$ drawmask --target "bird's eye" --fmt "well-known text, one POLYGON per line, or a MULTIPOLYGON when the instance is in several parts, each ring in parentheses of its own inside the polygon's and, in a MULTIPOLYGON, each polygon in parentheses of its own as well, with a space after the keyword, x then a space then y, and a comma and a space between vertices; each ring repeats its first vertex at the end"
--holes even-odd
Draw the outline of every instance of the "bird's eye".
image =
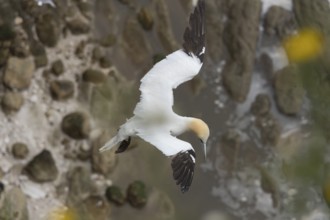
POLYGON ((201 139, 199 139, 202 144, 203 142, 203 140, 201 139))

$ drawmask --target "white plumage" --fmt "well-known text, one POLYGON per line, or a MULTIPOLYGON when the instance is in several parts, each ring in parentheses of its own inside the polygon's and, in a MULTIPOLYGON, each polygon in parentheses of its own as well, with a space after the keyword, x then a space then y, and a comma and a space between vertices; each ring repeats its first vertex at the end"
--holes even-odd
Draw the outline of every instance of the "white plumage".
POLYGON ((192 79, 196 75, 197 75, 202 65, 201 61, 196 57, 194 55, 190 56, 181 50, 178 50, 169 55, 164 59, 157 63, 141 80, 141 84, 140 88, 141 94, 141 101, 137 105, 133 114, 143 116, 147 113, 152 113, 156 111, 160 111, 165 114, 169 113, 173 113, 172 107, 173 105, 173 92, 172 90, 182 83, 192 79))
POLYGON ((41 6, 45 4, 48 4, 52 6, 53 7, 55 7, 55 5, 53 1, 51 0, 34 0, 39 4, 37 5, 41 6))
POLYGON ((176 137, 186 131, 192 130, 196 134, 203 144, 205 151, 206 142, 209 135, 209 130, 207 125, 202 120, 195 118, 177 115, 172 109, 173 103, 173 89, 197 75, 201 69, 205 50, 204 41, 204 1, 200 0, 197 5, 194 12, 190 17, 190 24, 191 28, 186 29, 184 37, 185 41, 183 45, 184 49, 173 52, 164 59, 157 63, 141 80, 140 90, 141 94, 140 101, 136 106, 134 110, 134 116, 119 128, 118 133, 101 148, 100 151, 108 150, 120 143, 117 153, 125 151, 129 144, 132 136, 137 136, 154 146, 167 156, 175 156, 172 160, 173 177, 181 187, 181 191, 185 192, 189 189, 193 177, 195 161, 195 155, 194 150, 190 143, 181 140, 176 137))
POLYGON ((142 78, 140 87, 141 95, 140 101, 136 106, 134 110, 134 116, 121 126, 117 135, 103 146, 99 151, 102 151, 110 149, 120 142, 126 139, 130 136, 138 136, 153 145, 167 156, 171 156, 175 155, 179 152, 185 150, 193 149, 191 145, 172 136, 173 135, 177 136, 184 132, 186 128, 185 125, 189 119, 178 115, 172 110, 173 102, 173 91, 178 85, 191 79, 198 73, 202 65, 201 61, 193 55, 190 56, 181 50, 178 50, 169 55, 164 59, 159 62, 142 78))

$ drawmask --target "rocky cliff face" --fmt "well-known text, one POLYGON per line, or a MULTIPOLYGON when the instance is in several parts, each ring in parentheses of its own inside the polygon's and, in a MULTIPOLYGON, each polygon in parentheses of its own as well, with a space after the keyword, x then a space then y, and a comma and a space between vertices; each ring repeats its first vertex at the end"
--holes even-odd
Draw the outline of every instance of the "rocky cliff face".
POLYGON ((191 0, 152 0, 148 1, 114 0, 85 1, 81 0, 53 0, 54 5, 42 0, 23 0, 19 1, 0 1, 0 94, 1 102, 0 121, 0 219, 13 219, 14 214, 18 219, 46 219, 54 210, 71 217, 78 213, 89 219, 145 219, 150 216, 154 219, 172 219, 182 215, 187 219, 221 217, 226 216, 230 219, 284 219, 289 216, 312 218, 318 215, 326 215, 322 210, 325 206, 322 196, 328 201, 327 181, 322 182, 327 142, 329 123, 327 98, 329 93, 328 76, 330 69, 329 61, 330 9, 328 0, 263 1, 259 0, 206 0, 207 43, 205 64, 198 77, 177 90, 174 109, 179 113, 204 117, 210 124, 212 136, 209 145, 209 158, 207 162, 198 162, 197 172, 201 176, 195 180, 189 204, 191 210, 188 214, 186 197, 180 197, 170 188, 170 175, 167 176, 168 162, 144 142, 137 140, 132 141, 132 147, 123 155, 117 156, 113 150, 100 155, 98 148, 115 133, 119 125, 131 116, 133 108, 139 98, 139 80, 154 64, 171 52, 180 48, 183 31, 193 6, 191 0), (314 28, 324 37, 324 49, 321 56, 303 63, 294 63, 286 58, 282 44, 288 38, 304 28, 314 28), (231 211, 225 215, 223 211, 205 214, 218 200, 220 208, 231 211), (297 206, 305 200, 312 201, 301 211, 297 206), (316 195, 317 186, 322 186, 324 195, 316 195), (132 210, 137 207, 139 214, 132 210), (279 5, 285 2, 285 7, 279 5))

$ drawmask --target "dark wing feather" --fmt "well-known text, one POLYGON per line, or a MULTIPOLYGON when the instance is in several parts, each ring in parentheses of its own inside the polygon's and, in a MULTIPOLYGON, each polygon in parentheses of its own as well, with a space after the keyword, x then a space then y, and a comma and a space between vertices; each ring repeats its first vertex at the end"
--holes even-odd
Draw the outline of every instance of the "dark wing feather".
POLYGON ((192 149, 187 151, 179 152, 172 160, 171 166, 172 166, 173 173, 173 177, 175 180, 177 185, 179 185, 181 189, 181 192, 184 193, 189 190, 189 188, 192 182, 193 178, 195 163, 195 153, 192 149))
POLYGON ((201 62, 203 62, 204 53, 205 47, 205 4, 204 0, 199 0, 197 5, 194 10, 194 11, 190 16, 189 22, 189 26, 185 29, 184 36, 183 35, 184 40, 183 47, 185 52, 189 55, 193 54, 200 59, 201 62))

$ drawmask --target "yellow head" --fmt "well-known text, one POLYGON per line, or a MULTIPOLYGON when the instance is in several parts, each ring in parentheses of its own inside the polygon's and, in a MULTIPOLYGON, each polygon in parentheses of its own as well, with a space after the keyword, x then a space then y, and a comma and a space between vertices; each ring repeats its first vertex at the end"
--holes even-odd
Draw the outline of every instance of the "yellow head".
POLYGON ((188 125, 190 130, 193 131, 203 144, 204 150, 205 156, 206 154, 206 144, 209 137, 210 132, 209 129, 208 125, 203 121, 201 119, 193 118, 188 125))

